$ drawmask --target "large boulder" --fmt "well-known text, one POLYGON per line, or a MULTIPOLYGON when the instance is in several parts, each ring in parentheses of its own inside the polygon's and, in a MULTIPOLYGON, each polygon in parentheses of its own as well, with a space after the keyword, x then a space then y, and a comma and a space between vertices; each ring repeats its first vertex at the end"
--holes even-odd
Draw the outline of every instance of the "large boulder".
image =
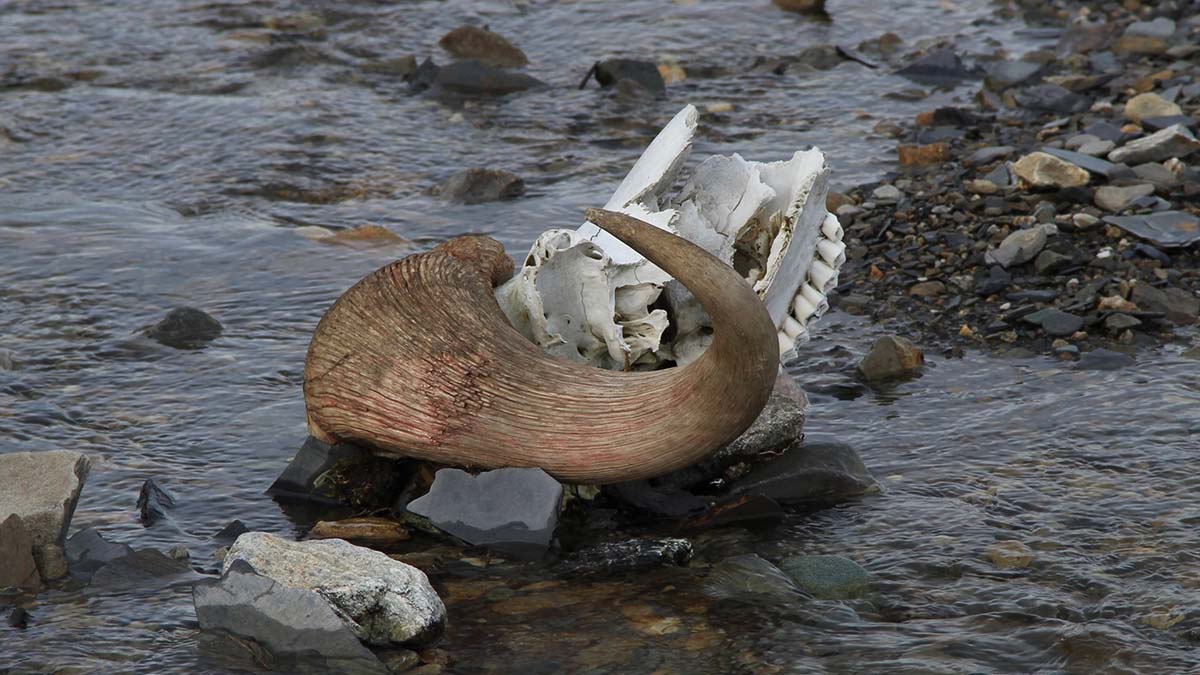
POLYGON ((245 561, 238 560, 228 566, 221 579, 201 582, 193 587, 193 597, 198 621, 202 630, 221 631, 241 638, 250 639, 269 652, 274 659, 286 665, 301 661, 311 669, 316 665, 323 666, 327 672, 352 673, 386 673, 387 669, 359 640, 336 610, 317 591, 286 586, 259 574, 245 561))
POLYGON ((553 537, 561 507, 563 489, 560 483, 539 468, 507 468, 482 472, 476 475, 454 468, 439 469, 428 493, 408 504, 408 510, 439 530, 470 544, 515 548, 528 547, 545 550, 553 537))
POLYGON ((239 537, 224 559, 223 573, 228 573, 236 562, 243 561, 256 573, 288 588, 313 591, 324 599, 360 640, 376 646, 428 644, 441 636, 446 616, 445 607, 423 572, 378 552, 353 545, 341 540, 328 540, 293 542, 264 532, 249 532, 239 537))
POLYGON ((54 580, 67 575, 68 567, 63 547, 69 525, 90 466, 88 458, 80 453, 68 451, 49 451, 45 452, 22 452, 0 455, 0 476, 4 482, 0 493, 0 521, 6 520, 11 513, 18 515, 32 538, 34 555, 42 580, 54 580))

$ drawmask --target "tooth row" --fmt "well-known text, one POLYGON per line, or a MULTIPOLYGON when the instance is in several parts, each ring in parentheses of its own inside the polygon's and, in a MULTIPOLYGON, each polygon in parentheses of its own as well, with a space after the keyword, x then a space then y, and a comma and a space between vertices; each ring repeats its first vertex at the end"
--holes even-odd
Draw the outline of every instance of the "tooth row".
POLYGON ((827 293, 838 285, 838 271, 845 261, 844 232, 836 216, 828 212, 821 227, 821 237, 816 244, 816 255, 809 268, 808 279, 800 288, 793 300, 790 315, 785 317, 778 335, 781 355, 791 350, 798 344, 808 340, 808 323, 824 314, 829 309, 827 293))

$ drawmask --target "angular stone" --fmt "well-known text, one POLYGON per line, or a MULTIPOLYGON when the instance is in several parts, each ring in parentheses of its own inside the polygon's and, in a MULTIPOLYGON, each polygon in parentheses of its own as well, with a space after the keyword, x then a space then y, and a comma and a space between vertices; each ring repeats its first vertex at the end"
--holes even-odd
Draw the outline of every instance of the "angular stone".
POLYGON ((1005 60, 997 62, 986 69, 984 84, 990 90, 999 92, 1027 81, 1040 73, 1043 68, 1042 64, 1026 61, 1015 61, 1005 60))
POLYGON ((222 631, 239 637, 253 640, 278 660, 303 660, 318 664, 329 672, 369 673, 383 675, 389 670, 363 645, 329 603, 317 591, 288 587, 258 574, 245 561, 237 561, 229 566, 221 578, 196 584, 193 589, 193 599, 200 628, 209 631, 222 631))
POLYGON ((174 508, 176 503, 174 497, 152 479, 147 479, 143 484, 136 503, 142 524, 146 526, 150 526, 163 519, 169 517, 168 511, 174 508))
POLYGON ((704 584, 705 593, 711 597, 754 602, 763 599, 779 601, 793 601, 807 598, 806 594, 798 588, 791 578, 770 562, 754 554, 746 554, 725 559, 713 566, 710 570, 704 584))
POLYGON ((950 160, 950 146, 946 143, 934 143, 926 145, 901 145, 897 148, 899 163, 903 166, 920 166, 944 162, 950 160))
POLYGON ((1034 152, 1019 159, 1013 166, 1015 172, 1025 185, 1035 188, 1066 188, 1086 185, 1090 179, 1089 172, 1072 163, 1045 152, 1034 152))
MULTIPOLYGON (((1072 257, 1044 249, 1037 257, 1034 262, 1034 268, 1040 274, 1045 275, 1054 273, 1069 266, 1072 261, 1072 257)), ((1057 295, 1057 292, 1050 291, 1055 295, 1057 295)))
POLYGON ((437 529, 473 545, 547 547, 551 543, 558 520, 563 492, 561 484, 542 470, 535 468, 506 468, 483 472, 473 475, 459 469, 446 468, 438 470, 428 493, 408 504, 408 511, 425 519, 437 529))
POLYGON ((560 564, 559 569, 567 574, 582 575, 624 574, 661 567, 686 565, 693 553, 692 545, 687 539, 675 538, 658 539, 636 539, 598 544, 577 551, 560 564))
POLYGON ((332 504, 338 503, 335 493, 317 484, 317 479, 340 462, 355 460, 360 458, 366 453, 356 446, 342 443, 330 445, 309 436, 284 471, 267 490, 267 494, 277 499, 290 500, 304 500, 332 504))
POLYGON ((1182 115, 1181 107, 1164 99, 1157 93, 1147 92, 1132 97, 1125 105, 1124 112, 1126 118, 1136 123, 1140 123, 1144 118, 1151 118, 1182 115))
POLYGON ((1194 118, 1189 115, 1179 115, 1142 118, 1141 124, 1145 129, 1153 132, 1162 130, 1175 125, 1180 125, 1193 130, 1200 123, 1194 118))
POLYGON ((476 59, 491 66, 504 67, 522 67, 528 64, 528 59, 524 52, 513 45, 505 38, 485 28, 467 25, 454 29, 438 40, 441 47, 456 57, 466 59, 476 59))
POLYGON ((159 322, 144 330, 146 336, 166 346, 183 350, 191 350, 203 348, 222 334, 223 328, 219 321, 201 310, 189 307, 181 307, 172 310, 159 322))
POLYGON ((423 572, 378 552, 337 540, 293 542, 263 532, 251 532, 241 536, 229 551, 222 567, 227 572, 238 561, 245 561, 254 572, 289 588, 314 591, 326 600, 360 640, 372 645, 423 645, 440 638, 446 617, 445 607, 423 572))
POLYGON ((905 195, 899 189, 892 185, 881 185, 874 189, 872 193, 872 198, 879 203, 895 203, 902 199, 905 195))
POLYGON ((1044 147, 1040 151, 1071 163, 1092 173, 1108 177, 1115 167, 1112 163, 1086 153, 1071 151, 1048 147, 1044 147))
POLYGON ((907 339, 897 336, 884 336, 877 339, 872 345, 869 351, 859 364, 858 369, 868 380, 875 381, 912 375, 918 371, 924 362, 922 351, 907 339))
POLYGON ((1137 199, 1151 195, 1155 192, 1155 186, 1147 184, 1124 187, 1104 186, 1097 189, 1094 195, 1094 201, 1097 206, 1111 212, 1117 213, 1127 208, 1137 199))
POLYGON ((790 376, 784 373, 780 377, 766 405, 752 425, 737 438, 716 453, 717 458, 746 458, 772 454, 786 447, 802 437, 807 411, 807 401, 790 394, 786 389, 791 382, 790 376))
POLYGON ((945 294, 946 290, 945 284, 939 281, 928 281, 915 284, 909 289, 909 294, 914 296, 923 297, 936 297, 945 294))
POLYGON ((33 553, 33 538, 19 515, 11 514, 0 524, 0 589, 14 588, 28 591, 37 592, 41 586, 41 579, 33 553))
POLYGON ((973 73, 964 66, 960 57, 950 49, 939 49, 922 56, 907 66, 897 71, 896 74, 918 82, 934 84, 951 84, 957 81, 972 77, 973 73))
POLYGON ((873 578, 868 572, 855 562, 847 558, 833 555, 801 555, 787 558, 780 562, 779 568, 793 579, 800 588, 819 599, 853 599, 865 595, 873 578))
POLYGON ((78 531, 66 541, 65 549, 71 577, 77 581, 86 582, 90 580, 95 572, 109 562, 133 553, 133 548, 123 543, 108 542, 95 528, 88 528, 78 531))
POLYGON ((543 82, 524 73, 494 67, 476 60, 463 60, 437 69, 432 82, 435 92, 477 96, 501 96, 544 86, 543 82))
POLYGON ((68 451, 48 451, 44 452, 19 452, 0 455, 0 474, 4 482, 0 495, 0 519, 7 519, 11 513, 19 516, 32 537, 34 554, 41 578, 46 582, 67 575, 67 562, 63 550, 66 534, 90 466, 89 458, 79 453, 68 451))
POLYGON ((1113 141, 1103 140, 1097 140, 1082 145, 1078 147, 1078 152, 1086 156, 1097 157, 1105 156, 1117 147, 1113 141))
POLYGON ((1104 221, 1164 248, 1187 246, 1200 240, 1200 218, 1182 211, 1165 211, 1145 216, 1106 216, 1104 221))
POLYGON ((665 93, 666 87, 665 82, 655 63, 630 59, 618 58, 601 61, 595 64, 593 72, 598 83, 603 87, 615 86, 624 81, 635 85, 654 95, 665 93))
POLYGON ((1159 17, 1149 21, 1137 21, 1129 25, 1125 30, 1124 35, 1131 35, 1162 38, 1169 38, 1176 32, 1176 24, 1174 20, 1166 17, 1159 17))
POLYGON ((152 590, 193 583, 203 577, 192 570, 186 562, 174 559, 155 549, 140 549, 106 563, 91 575, 89 589, 106 593, 117 591, 144 590, 152 590))
POLYGON ((1026 315, 1021 319, 1027 323, 1039 326, 1050 336, 1059 337, 1069 336, 1082 328, 1084 323, 1082 318, 1072 314, 1051 308, 1047 308, 1026 315))
POLYGON ((504 170, 484 168, 471 168, 459 172, 432 190, 433 194, 449 201, 467 204, 475 204, 518 197, 526 192, 524 181, 517 175, 504 170))
POLYGON ((1162 290, 1143 282, 1138 282, 1132 289, 1131 299, 1137 306, 1146 311, 1161 313, 1165 315, 1167 319, 1179 325, 1190 325, 1196 323, 1200 312, 1200 299, 1185 290, 1178 288, 1169 288, 1162 290))
POLYGON ((1115 149, 1108 155, 1108 159, 1113 162, 1133 165, 1149 162, 1159 162, 1174 158, 1183 158, 1200 149, 1200 140, 1195 139, 1183 125, 1174 125, 1147 136, 1131 141, 1122 147, 1115 149))
POLYGON ((1015 95, 1016 102, 1023 107, 1034 111, 1067 114, 1072 114, 1085 111, 1091 106, 1091 100, 1058 85, 1049 83, 1044 83, 1027 87, 1018 91, 1015 95))
POLYGON ((1125 330, 1135 328, 1142 325, 1142 322, 1136 318, 1126 314, 1117 313, 1108 316, 1104 322, 1105 328, 1111 332, 1118 333, 1125 330))
POLYGON ((1168 169, 1160 163, 1145 163, 1133 167, 1134 172, 1138 178, 1154 185, 1155 189, 1165 192, 1174 188, 1178 183, 1176 176, 1168 169))
POLYGON ((735 485, 733 493, 741 495, 755 494, 765 496, 784 506, 797 505, 828 506, 878 491, 879 487, 854 448, 838 443, 806 443, 791 448, 780 457, 758 465, 735 485))
POLYGON ((967 166, 976 166, 989 164, 999 159, 1003 159, 1015 152, 1015 148, 1011 146, 990 146, 976 150, 963 161, 967 166))
POLYGON ((1085 133, 1095 136, 1101 140, 1107 140, 1115 143, 1121 141, 1125 136, 1124 132, 1117 126, 1104 121, 1100 121, 1089 125, 1084 130, 1085 133))
POLYGON ((1006 268, 1022 264, 1034 259, 1045 246, 1049 234, 1057 232, 1057 228, 1052 224, 1042 224, 1025 230, 1018 230, 1010 234, 994 249, 989 249, 985 254, 985 262, 992 265, 999 265, 1006 268))

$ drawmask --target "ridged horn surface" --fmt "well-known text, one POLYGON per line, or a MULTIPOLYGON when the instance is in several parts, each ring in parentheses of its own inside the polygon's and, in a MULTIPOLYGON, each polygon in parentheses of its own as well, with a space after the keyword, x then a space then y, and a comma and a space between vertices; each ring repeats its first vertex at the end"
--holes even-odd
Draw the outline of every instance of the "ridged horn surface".
POLYGON ((696 463, 738 436, 759 415, 773 387, 778 367, 776 330, 763 304, 735 271, 690 242, 623 214, 592 209, 586 216, 683 283, 699 299, 713 320, 714 340, 702 357, 684 367, 648 372, 612 372, 548 356, 511 327, 494 299, 492 287, 512 275, 512 264, 499 243, 481 236, 454 239, 427 253, 410 256, 371 273, 342 295, 319 322, 306 357, 304 389, 310 432, 326 441, 344 440, 365 445, 381 453, 470 468, 539 467, 564 482, 609 483, 656 476, 696 463))

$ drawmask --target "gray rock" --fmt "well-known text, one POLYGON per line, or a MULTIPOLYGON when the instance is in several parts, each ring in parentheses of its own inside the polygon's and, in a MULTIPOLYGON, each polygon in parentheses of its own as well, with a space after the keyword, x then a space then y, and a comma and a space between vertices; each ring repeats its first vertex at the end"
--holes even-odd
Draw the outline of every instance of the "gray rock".
POLYGON ((1127 208, 1135 201, 1142 197, 1152 195, 1155 191, 1155 186, 1148 184, 1141 184, 1126 187, 1104 186, 1097 189, 1094 195, 1094 201, 1097 206, 1111 212, 1119 212, 1127 208))
POLYGON ((807 595, 797 587, 791 578, 770 562, 754 554, 746 554, 725 559, 713 566, 709 572, 704 584, 705 593, 711 597, 751 602, 760 601, 764 599, 788 602, 806 599, 807 595))
POLYGON ((1012 164, 1007 162, 996 167, 985 176, 984 179, 1000 188, 1008 188, 1014 185, 1012 164))
POLYGON ((988 250, 985 254, 985 260, 988 264, 997 265, 1007 268, 1028 262, 1036 257, 1043 249, 1047 241, 1049 234, 1057 234, 1057 226, 1050 224, 1040 224, 1035 227, 1023 230, 1019 230, 1008 235, 997 248, 988 250))
POLYGON ((1200 299, 1185 290, 1178 288, 1169 288, 1162 290, 1142 281, 1133 286, 1130 299, 1143 310, 1165 314, 1167 319, 1179 325, 1190 325, 1196 323, 1200 312, 1200 299))
POLYGON ((290 588, 315 591, 329 603, 359 639, 371 645, 423 645, 439 639, 446 617, 445 607, 423 572, 378 552, 335 539, 295 542, 262 532, 251 532, 241 536, 230 549, 223 563, 223 571, 228 571, 236 561, 245 561, 257 573, 290 588))
POLYGON ((793 579, 800 588, 819 599, 853 599, 865 595, 873 578, 866 570, 850 559, 832 555, 801 555, 787 558, 780 562, 779 568, 793 579))
POLYGON ((1082 318, 1072 314, 1051 308, 1046 308, 1024 316, 1022 320, 1030 324, 1040 326, 1048 335, 1056 337, 1069 336, 1082 328, 1084 322, 1082 318))
POLYGON ((1100 348, 1083 353, 1075 367, 1080 370, 1099 370, 1103 371, 1116 370, 1130 366, 1136 362, 1133 356, 1105 349, 1100 348))
POLYGON ((535 468, 503 468, 472 475, 459 469, 445 468, 438 470, 428 493, 407 505, 409 512, 423 518, 440 530, 473 545, 548 547, 558 521, 563 491, 561 484, 542 470, 535 468))
POLYGON ((734 486, 733 494, 753 494, 765 496, 782 505, 802 505, 823 506, 835 504, 878 491, 879 487, 853 448, 839 443, 806 443, 794 446, 781 456, 754 468, 734 486))
POLYGON ((845 60, 836 46, 827 44, 825 45, 815 45, 803 49, 798 53, 796 58, 797 62, 819 70, 830 70, 845 60))
POLYGON ((16 369, 16 360, 14 354, 11 350, 0 349, 0 370, 6 370, 11 371, 16 369))
POLYGON ((1141 125, 1147 130, 1153 132, 1162 130, 1175 125, 1180 125, 1192 129, 1196 128, 1200 123, 1194 118, 1187 115, 1180 114, 1145 118, 1141 120, 1141 125))
POLYGON ((907 339, 897 336, 884 336, 875 341, 867 354, 858 365, 858 370, 868 381, 879 381, 912 375, 918 373, 924 361, 923 352, 907 339))
POLYGON ((518 197, 526 192, 523 180, 515 174, 503 170, 483 168, 471 168, 459 172, 431 190, 433 194, 449 201, 467 204, 475 204, 518 197))
MULTIPOLYGON (((389 671, 359 640, 328 602, 316 591, 285 586, 257 573, 245 561, 237 561, 229 566, 221 579, 197 583, 193 589, 193 599, 199 624, 202 630, 223 632, 254 641, 276 659, 285 662, 302 661, 330 672, 371 673, 385 674, 389 671)), ((304 669, 302 664, 292 664, 297 669, 304 669)))
POLYGON ((1072 261, 1072 257, 1048 250, 1043 250, 1037 257, 1034 262, 1034 268, 1040 274, 1045 275, 1054 273, 1069 266, 1072 261))
POLYGON ((1200 240, 1200 218, 1182 211, 1165 211, 1145 216, 1106 216, 1104 221, 1164 248, 1187 246, 1200 240))
POLYGON ((1115 143, 1119 142, 1126 136, 1119 126, 1104 121, 1100 121, 1092 124, 1084 129, 1085 133, 1096 137, 1102 140, 1107 140, 1115 143))
POLYGON ((904 195, 899 189, 892 185, 882 185, 874 189, 872 195, 874 200, 881 203, 894 203, 902 199, 904 195))
POLYGON ((692 544, 687 540, 679 538, 658 539, 632 539, 624 541, 603 543, 582 549, 574 553, 560 564, 559 569, 567 574, 582 575, 621 574, 660 567, 687 565, 693 554, 692 544))
POLYGON ((1183 158, 1200 149, 1200 141, 1196 140, 1187 128, 1181 125, 1174 125, 1145 137, 1131 141, 1125 145, 1112 151, 1108 156, 1109 160, 1116 163, 1137 164, 1149 162, 1158 162, 1173 158, 1183 158))
POLYGON ((4 489, 0 489, 0 519, 6 519, 11 514, 19 515, 32 537, 35 557, 41 577, 45 582, 66 576, 68 569, 63 547, 69 525, 90 466, 89 458, 79 453, 61 450, 42 452, 19 452, 0 455, 0 476, 3 476, 4 489))
POLYGON ((267 490, 267 494, 277 499, 312 501, 329 504, 338 504, 337 495, 327 486, 318 484, 318 479, 340 462, 362 459, 366 453, 355 445, 342 443, 330 445, 309 436, 283 472, 267 490))
POLYGON ((1115 167, 1112 163, 1083 152, 1076 152, 1043 146, 1042 152, 1066 161, 1092 173, 1108 177, 1115 167))
POLYGON ((1112 332, 1117 333, 1125 330, 1134 328, 1142 325, 1142 322, 1136 318, 1126 314, 1117 313, 1109 316, 1104 320, 1105 328, 1112 332))
POLYGON ((1163 165, 1158 163, 1148 163, 1138 165, 1133 167, 1134 172, 1138 178, 1154 185, 1157 190, 1167 192, 1176 187, 1178 181, 1173 173, 1163 165))
POLYGON ((146 526, 152 525, 163 519, 169 518, 168 511, 176 506, 175 498, 161 486, 152 479, 147 479, 143 484, 136 504, 142 524, 146 526))
POLYGON ((1172 19, 1164 17, 1159 17, 1149 21, 1138 21, 1131 24, 1125 30, 1124 35, 1131 36, 1137 36, 1154 37, 1166 39, 1174 35, 1176 28, 1176 23, 1172 19))
POLYGON ((1068 114, 1072 114, 1085 111, 1091 106, 1091 100, 1056 84, 1044 83, 1027 87, 1018 91, 1015 96, 1016 101, 1023 107, 1035 111, 1068 114))
POLYGON ((990 164, 996 160, 1006 158, 1015 152, 1015 148, 1011 146, 991 146, 977 149, 963 161, 967 166, 974 166, 990 164))
POLYGON ((1041 72, 1044 65, 1027 61, 1014 61, 1004 60, 996 63, 987 68, 984 83, 987 88, 998 92, 1013 86, 1021 84, 1029 80, 1041 72))
POLYGON ((166 346, 183 350, 191 350, 203 348, 222 334, 223 328, 219 321, 203 311, 192 307, 181 307, 172 310, 161 320, 143 331, 146 336, 166 346))
POLYGON ((463 60, 437 69, 432 82, 434 93, 475 96, 501 96, 544 86, 543 82, 527 74, 495 67, 477 60, 463 60))
POLYGON ((71 578, 84 582, 88 582, 96 571, 108 563, 133 553, 133 548, 123 543, 108 542, 95 528, 87 528, 77 532, 66 541, 65 550, 68 561, 71 578))
POLYGON ((1096 157, 1105 156, 1113 150, 1116 146, 1113 141, 1103 140, 1098 140, 1081 145, 1077 149, 1080 154, 1096 157))
POLYGON ((19 515, 11 514, 0 525, 0 589, 14 588, 28 591, 37 592, 41 586, 41 579, 34 556, 32 537, 19 515))
POLYGON ((719 458, 742 458, 774 453, 801 438, 806 418, 807 404, 782 391, 784 386, 777 382, 776 387, 762 411, 751 426, 736 439, 717 452, 719 458))
POLYGON ((172 558, 155 549, 141 549, 115 559, 99 568, 92 574, 88 587, 93 592, 113 593, 111 592, 153 591, 179 585, 190 585, 204 577, 193 571, 187 563, 172 558))
POLYGON ((961 80, 973 77, 974 73, 965 67, 960 57, 950 49, 939 49, 922 56, 907 66, 897 71, 896 74, 918 82, 938 85, 954 83, 961 80))
POLYGON ((618 85, 623 82, 635 85, 639 88, 653 95, 663 94, 667 87, 656 65, 652 62, 618 58, 598 62, 594 66, 592 72, 597 82, 603 87, 608 87, 618 85))

